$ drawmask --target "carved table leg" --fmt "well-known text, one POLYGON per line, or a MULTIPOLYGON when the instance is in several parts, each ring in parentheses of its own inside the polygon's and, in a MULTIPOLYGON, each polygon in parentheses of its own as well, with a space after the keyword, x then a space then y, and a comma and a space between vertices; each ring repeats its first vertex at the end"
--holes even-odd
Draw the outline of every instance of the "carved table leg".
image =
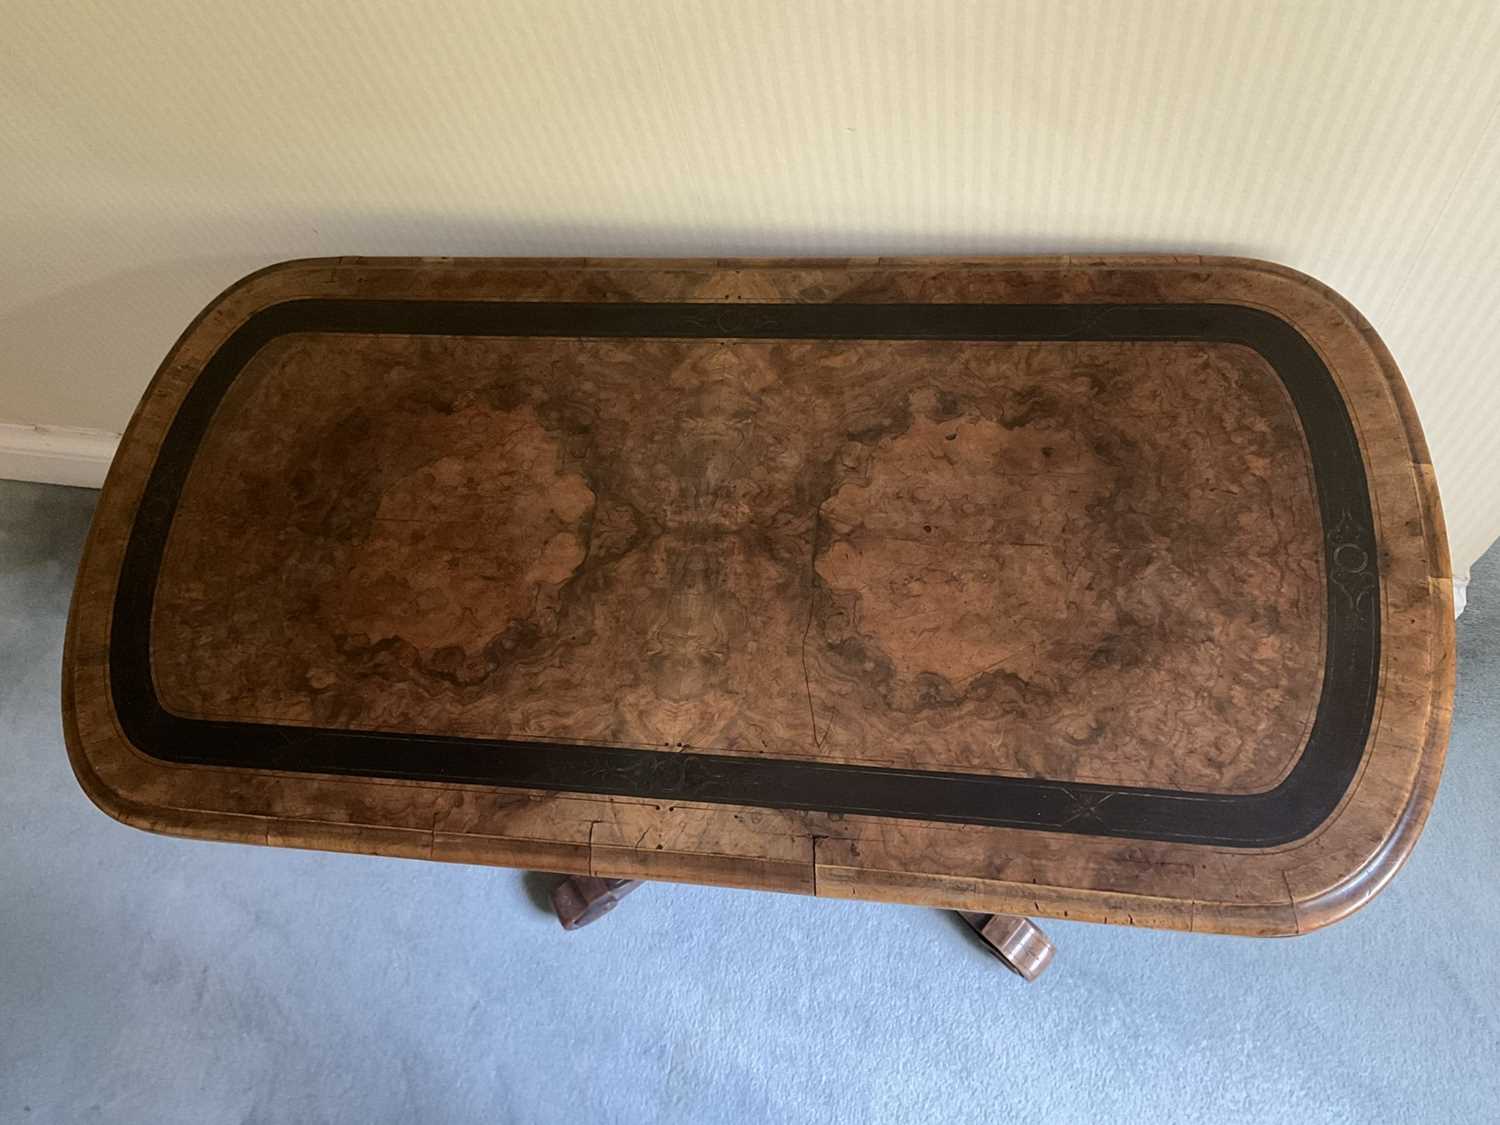
POLYGON ((1029 982, 1036 980, 1049 966, 1054 956, 1055 947, 1042 930, 1027 918, 1003 914, 990 914, 956 911, 981 938, 993 954, 1009 968, 1029 982))
POLYGON ((610 879, 587 876, 573 876, 566 879, 553 890, 551 897, 553 907, 564 930, 575 930, 597 920, 613 909, 621 899, 642 885, 641 880, 610 879))

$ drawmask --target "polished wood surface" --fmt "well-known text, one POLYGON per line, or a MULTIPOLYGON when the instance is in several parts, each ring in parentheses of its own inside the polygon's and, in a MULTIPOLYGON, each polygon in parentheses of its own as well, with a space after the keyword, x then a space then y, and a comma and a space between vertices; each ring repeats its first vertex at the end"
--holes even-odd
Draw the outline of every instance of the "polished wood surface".
POLYGON ((216 302, 179 342, 141 404, 101 498, 70 621, 64 710, 75 769, 94 800, 130 824, 179 834, 535 867, 603 877, 677 879, 1237 933, 1297 933, 1343 916, 1385 883, 1415 841, 1441 769, 1452 678, 1451 593, 1441 519, 1425 448, 1398 372, 1368 326, 1337 296, 1292 271, 1239 259, 1153 258, 847 262, 577 262, 350 260, 291 263, 251 277, 216 302), (1297 330, 1347 420, 1365 515, 1329 509, 1323 427, 1344 423, 1294 397, 1283 354, 1242 334, 1153 328, 1155 307, 1251 310, 1297 330), (1347 767, 1324 815, 1262 839, 1124 815, 1130 801, 1294 810, 1293 788, 1341 754, 1347 767), (1140 323, 994 339, 922 319, 943 307, 1005 309, 1124 309, 1140 323), (1340 636, 1371 634, 1369 721, 1361 728, 1329 701, 1347 677, 1340 636), (500 311, 522 326, 400 329, 378 317, 422 309, 500 311), (205 747, 169 753, 132 709, 138 665, 161 712, 205 747), (291 320, 223 369, 250 324, 320 303, 356 319, 314 328, 291 320), (129 559, 154 519, 163 528, 156 571, 129 559), (610 317, 630 309, 680 318, 641 332, 610 317), (1033 797, 1042 817, 1008 810, 1033 797))
POLYGON ((268 344, 237 378, 193 464, 161 570, 152 629, 153 679, 167 709, 192 717, 657 746, 1229 792, 1269 789, 1297 758, 1319 694, 1322 652, 1321 529, 1300 426, 1276 374, 1241 345, 868 342, 469 340, 296 335, 268 344))

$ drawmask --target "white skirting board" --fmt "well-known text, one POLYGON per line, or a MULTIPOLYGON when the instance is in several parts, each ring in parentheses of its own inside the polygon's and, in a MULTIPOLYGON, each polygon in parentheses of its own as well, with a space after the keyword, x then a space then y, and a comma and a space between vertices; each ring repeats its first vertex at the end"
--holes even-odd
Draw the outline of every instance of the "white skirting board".
POLYGON ((90 429, 0 422, 0 478, 94 488, 101 487, 119 441, 120 434, 90 429))
MULTIPOLYGON (((0 422, 0 479, 7 479, 95 488, 101 487, 119 440, 119 434, 96 430, 0 422)), ((1453 578, 1455 616, 1465 609, 1468 576, 1453 578)))

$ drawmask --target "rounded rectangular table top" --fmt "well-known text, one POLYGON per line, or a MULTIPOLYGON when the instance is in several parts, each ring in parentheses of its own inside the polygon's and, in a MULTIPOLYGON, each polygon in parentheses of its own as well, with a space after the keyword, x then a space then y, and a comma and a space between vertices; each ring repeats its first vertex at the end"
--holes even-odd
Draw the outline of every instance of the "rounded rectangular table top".
POLYGON ((239 282, 201 315, 168 356, 125 436, 98 507, 69 621, 64 707, 70 752, 82 785, 105 810, 133 825, 185 835, 1243 933, 1297 933, 1343 916, 1383 886, 1412 846, 1437 785, 1452 691, 1452 603, 1446 543, 1426 448, 1398 371, 1369 326, 1341 298, 1292 270, 1241 259, 1132 257, 833 261, 330 260, 284 263, 239 282))

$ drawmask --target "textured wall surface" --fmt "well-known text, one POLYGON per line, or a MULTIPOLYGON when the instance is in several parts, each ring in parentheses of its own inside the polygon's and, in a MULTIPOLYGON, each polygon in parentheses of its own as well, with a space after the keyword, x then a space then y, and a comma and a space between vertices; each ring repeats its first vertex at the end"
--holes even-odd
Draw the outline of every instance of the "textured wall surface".
POLYGON ((1353 299, 1385 337, 1409 379, 1434 451, 1460 572, 1500 531, 1500 492, 1488 461, 1500 405, 1500 340, 1488 325, 1499 298, 1500 6, 1491 2, 1131 3, 612 3, 306 4, 285 0, 249 5, 153 0, 128 5, 0 0, 0 420, 120 430, 159 359, 196 311, 236 276, 280 258, 332 254, 827 254, 1167 250, 1269 257, 1313 274, 1353 299))
POLYGON ((599 925, 567 936, 538 901, 541 881, 513 871, 169 839, 122 827, 93 808, 70 774, 60 729, 58 668, 69 593, 95 492, 0 481, 0 954, 0 1122, 19 1125, 542 1124, 579 1125, 1113 1123, 1494 1124, 1500 1107, 1499 818, 1500 548, 1475 567, 1476 604, 1459 620, 1459 691, 1446 773, 1422 840, 1391 886, 1356 916, 1305 937, 1276 941, 1045 922, 1060 951, 1046 977, 1028 987, 989 959, 954 915, 936 910, 687 886, 646 886, 599 925))

